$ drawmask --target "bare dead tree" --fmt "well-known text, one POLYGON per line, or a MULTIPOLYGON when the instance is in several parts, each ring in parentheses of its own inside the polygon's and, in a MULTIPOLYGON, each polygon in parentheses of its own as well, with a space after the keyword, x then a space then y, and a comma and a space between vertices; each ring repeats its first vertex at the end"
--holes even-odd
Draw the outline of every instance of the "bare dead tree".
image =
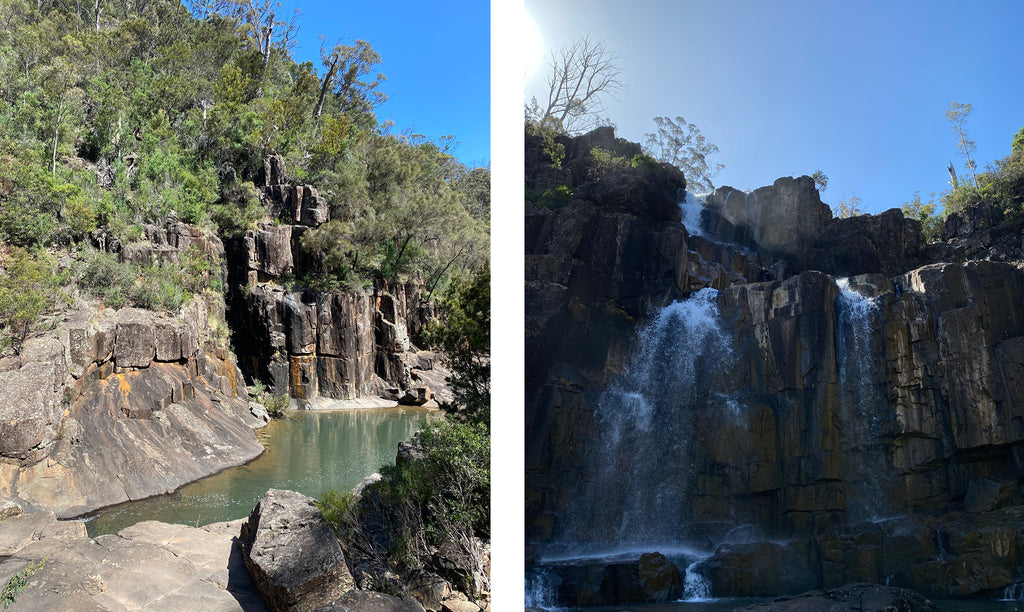
POLYGON ((604 41, 593 41, 587 36, 562 47, 559 52, 552 52, 548 60, 550 71, 546 80, 548 87, 548 98, 546 106, 538 120, 554 122, 566 133, 575 134, 591 129, 607 119, 604 115, 603 98, 606 94, 614 99, 615 93, 625 88, 623 82, 619 79, 621 72, 618 65, 619 56, 608 49, 604 41))

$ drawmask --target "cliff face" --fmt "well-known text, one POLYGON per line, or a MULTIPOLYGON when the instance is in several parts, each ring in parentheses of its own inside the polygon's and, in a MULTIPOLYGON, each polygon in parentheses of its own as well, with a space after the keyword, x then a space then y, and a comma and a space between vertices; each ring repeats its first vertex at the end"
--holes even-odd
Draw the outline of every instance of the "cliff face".
POLYGON ((330 399, 417 403, 451 400, 444 382, 446 373, 437 354, 416 348, 421 332, 433 313, 429 304, 420 302, 420 285, 413 283, 342 292, 315 290, 287 291, 281 284, 287 277, 302 278, 314 267, 299 242, 303 233, 329 220, 329 208, 313 186, 281 184, 282 162, 279 157, 270 157, 265 165, 261 190, 265 207, 279 222, 251 230, 227 248, 231 302, 229 315, 234 329, 234 341, 241 365, 246 374, 266 382, 273 392, 301 400, 330 399))
POLYGON ((83 306, 67 315, 53 335, 30 339, 21 355, 3 360, 7 383, 0 390, 0 495, 56 512, 60 516, 74 516, 103 506, 171 491, 186 483, 257 457, 263 449, 251 431, 265 422, 252 415, 243 378, 225 344, 218 344, 209 322, 223 322, 223 314, 198 297, 184 307, 177 317, 131 308, 116 310, 83 306))
POLYGON ((610 533, 603 545, 650 545, 639 533, 655 534, 663 546, 682 543, 719 552, 700 569, 716 595, 775 595, 862 580, 880 582, 893 575, 896 583, 943 596, 978 595, 1008 586, 1024 562, 1021 530, 988 528, 1022 499, 1024 423, 1024 276, 1019 245, 962 230, 962 218, 944 248, 923 246, 919 224, 896 211, 850 219, 831 219, 808 178, 784 179, 746 195, 724 187, 708 198, 699 230, 647 211, 666 207, 636 200, 627 212, 616 199, 606 207, 598 188, 558 209, 527 206, 527 441, 527 537, 537 555, 600 549, 577 534, 610 533), (680 312, 660 338, 664 307, 707 286, 718 290, 703 314, 680 312), (676 347, 705 332, 711 320, 723 339, 676 347), (581 508, 603 505, 604 510, 581 517, 581 508), (655 354, 648 363, 638 360, 640 351, 655 354), (782 571, 785 580, 768 579, 771 571, 782 571), (787 546, 758 538, 787 538, 787 546), (653 493, 635 483, 653 481, 653 493))

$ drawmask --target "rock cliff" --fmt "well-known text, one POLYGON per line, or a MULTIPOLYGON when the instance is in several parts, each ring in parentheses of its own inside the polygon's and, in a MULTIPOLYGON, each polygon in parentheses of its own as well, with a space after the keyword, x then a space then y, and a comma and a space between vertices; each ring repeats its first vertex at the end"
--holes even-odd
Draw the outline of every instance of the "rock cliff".
POLYGON ((436 353, 420 350, 421 332, 433 314, 430 304, 420 301, 420 285, 414 282, 394 285, 377 284, 369 290, 329 291, 312 289, 286 290, 287 280, 306 276, 314 266, 300 244, 303 233, 330 220, 329 207, 313 186, 282 184, 283 160, 273 155, 265 164, 260 190, 266 210, 276 220, 227 243, 230 316, 241 367, 248 377, 262 380, 277 394, 287 394, 315 408, 317 397, 338 400, 364 400, 381 405, 392 405, 396 402, 420 404, 451 400, 444 382, 446 374, 436 353))
POLYGON ((115 309, 82 306, 66 314, 53 335, 31 338, 20 356, 4 359, 0 367, 7 372, 8 383, 0 388, 0 494, 65 516, 74 516, 107 505, 173 491, 181 485, 254 458, 264 450, 251 431, 264 423, 250 412, 247 389, 227 345, 218 343, 210 321, 223 326, 223 308, 196 297, 176 317, 133 308, 115 309))
MULTIPOLYGON (((896 212, 834 220, 807 177, 782 179, 748 194, 724 187, 708 197, 697 228, 681 225, 652 191, 627 205, 593 185, 561 208, 526 204, 527 537, 534 557, 599 554, 599 544, 581 534, 604 533, 605 551, 624 545, 683 545, 718 553, 695 568, 715 595, 780 595, 862 581, 893 583, 943 597, 994 596, 1024 575, 1024 540, 1011 513, 1021 511, 1024 392, 1024 276, 1018 229, 990 226, 980 211, 950 218, 945 244, 924 245, 919 223, 896 212), (653 319, 668 305, 708 287, 715 290, 705 311, 678 313, 662 341, 653 319), (705 333, 711 320, 722 339, 674 349, 678 339, 705 333), (586 491, 600 489, 603 516, 580 513, 596 504, 586 491), (645 523, 648 509, 657 508, 657 526, 645 523), (641 363, 636 355, 643 350, 655 355, 641 363)), ((532 169, 528 142, 527 177, 548 173, 532 169)))

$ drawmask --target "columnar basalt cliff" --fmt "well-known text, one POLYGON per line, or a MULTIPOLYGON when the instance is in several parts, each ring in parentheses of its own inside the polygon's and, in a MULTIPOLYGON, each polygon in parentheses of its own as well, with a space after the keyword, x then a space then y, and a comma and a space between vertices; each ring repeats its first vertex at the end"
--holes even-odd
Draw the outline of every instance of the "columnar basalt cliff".
MULTIPOLYGON (((951 217, 944 245, 924 245, 919 223, 896 212, 834 220, 807 177, 783 179, 747 194, 725 187, 708 196, 699 227, 685 227, 671 209, 685 198, 657 185, 672 175, 623 169, 642 183, 628 204, 602 188, 609 179, 575 187, 567 205, 553 207, 527 202, 526 234, 527 298, 527 536, 532 558, 594 555, 629 546, 701 549, 715 556, 693 567, 715 595, 782 595, 858 581, 887 582, 944 597, 996 596, 1024 576, 1024 532, 1020 527, 1024 447, 1024 259, 1017 230, 970 222, 978 213, 951 217), (698 347, 676 358, 660 344, 652 317, 663 308, 704 288, 716 289, 709 312, 729 346, 713 355, 698 347), (659 528, 648 529, 641 508, 609 489, 632 495, 630 485, 644 469, 660 473, 659 528), (589 490, 603 490, 604 518, 588 516, 591 532, 630 524, 631 536, 584 542, 573 523, 582 506, 594 507, 589 490), (656 346, 664 365, 656 388, 629 383, 641 367, 633 353, 656 346), (696 383, 681 389, 673 359, 684 359, 696 383), (638 434, 621 431, 609 407, 626 412, 638 434), (662 445, 649 454, 637 454, 636 439, 662 445), (629 458, 657 456, 657 465, 631 466, 629 458), (617 464, 607 459, 618 448, 630 455, 617 464)), ((556 170, 527 137, 527 176, 545 182, 556 170)), ((704 332, 693 314, 681 313, 667 329, 677 336, 704 332)), ((582 151, 564 161, 576 178, 590 162, 582 151)), ((578 598, 563 569, 562 601, 578 598)), ((566 151, 591 150, 566 143, 566 151)))
POLYGON ((240 364, 247 376, 265 381, 275 394, 286 394, 315 408, 317 399, 361 400, 382 405, 396 402, 420 405, 450 400, 444 381, 447 372, 441 367, 439 354, 419 349, 422 331, 434 313, 430 305, 420 300, 420 283, 380 284, 364 291, 286 290, 281 281, 306 276, 313 268, 301 245, 301 234, 329 220, 329 208, 314 187, 282 184, 283 160, 275 155, 267 159, 260 189, 265 207, 278 221, 247 232, 228 246, 231 321, 240 364))

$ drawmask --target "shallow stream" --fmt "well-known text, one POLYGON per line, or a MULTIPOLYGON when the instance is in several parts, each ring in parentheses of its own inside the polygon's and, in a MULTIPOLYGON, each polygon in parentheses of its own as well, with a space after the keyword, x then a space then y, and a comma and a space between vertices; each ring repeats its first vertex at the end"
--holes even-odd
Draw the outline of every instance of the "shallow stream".
POLYGON ((186 485, 173 493, 108 507, 86 516, 86 525, 90 537, 113 533, 144 520, 197 526, 246 517, 267 490, 273 488, 293 490, 317 498, 330 489, 347 491, 385 464, 394 464, 398 442, 409 439, 422 424, 440 416, 440 411, 419 408, 398 407, 382 409, 320 411, 291 411, 286 418, 275 420, 257 434, 267 450, 259 457, 245 465, 230 469, 186 485))

